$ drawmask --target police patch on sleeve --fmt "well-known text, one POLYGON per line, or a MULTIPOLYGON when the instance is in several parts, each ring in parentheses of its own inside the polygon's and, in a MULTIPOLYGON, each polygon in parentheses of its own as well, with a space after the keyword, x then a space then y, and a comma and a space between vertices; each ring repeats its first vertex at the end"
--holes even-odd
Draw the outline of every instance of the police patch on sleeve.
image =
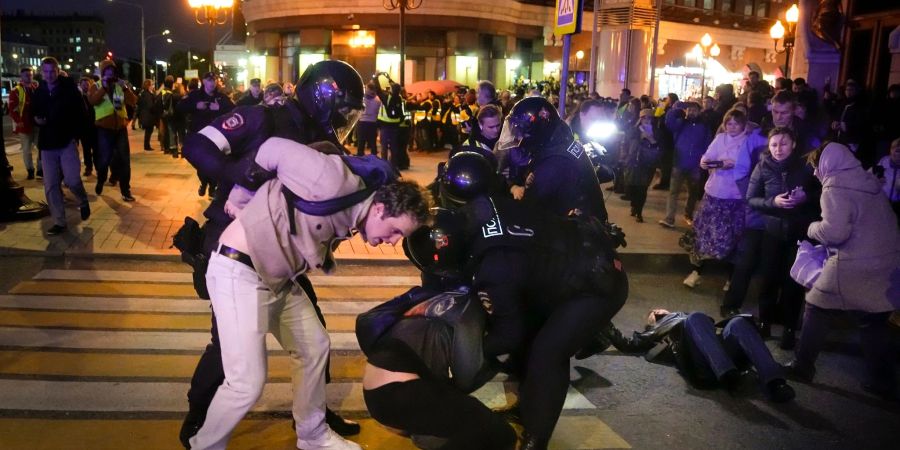
POLYGON ((579 141, 573 141, 567 149, 568 154, 569 153, 577 159, 581 157, 584 152, 584 149, 582 145, 577 142, 579 141))
POLYGON ((224 120, 221 126, 224 130, 231 131, 237 129, 241 127, 246 123, 242 115, 238 113, 233 113, 224 120))

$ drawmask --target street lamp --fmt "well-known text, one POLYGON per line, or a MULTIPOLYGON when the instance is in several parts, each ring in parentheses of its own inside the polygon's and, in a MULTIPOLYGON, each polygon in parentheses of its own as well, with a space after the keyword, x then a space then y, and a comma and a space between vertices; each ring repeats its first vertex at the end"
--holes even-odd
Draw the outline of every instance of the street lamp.
POLYGON ((384 9, 391 11, 399 8, 399 23, 400 45, 400 85, 403 86, 405 82, 405 12, 408 10, 413 10, 418 9, 421 5, 423 0, 382 0, 384 9))
MULTIPOLYGON (((187 48, 187 70, 191 70, 191 62, 192 56, 191 49, 190 45, 179 41, 174 40, 171 38, 167 38, 166 41, 170 44, 180 45, 187 48)), ((196 59, 196 56, 193 57, 196 59)))
MULTIPOLYGON (((208 37, 211 59, 214 60, 214 56, 215 48, 213 42, 213 34, 215 25, 222 25, 226 23, 228 19, 228 14, 233 5, 233 0, 188 0, 189 6, 194 10, 196 23, 200 25, 208 25, 209 28, 208 37)), ((212 70, 212 60, 209 63, 209 69, 212 70)))
POLYGON ((706 83, 706 72, 709 58, 719 56, 721 50, 718 44, 714 44, 711 36, 709 33, 705 33, 701 38, 700 43, 694 47, 693 52, 699 59, 702 58, 701 96, 701 99, 707 95, 706 83))
POLYGON ((576 72, 578 71, 580 62, 584 57, 584 53, 582 50, 578 50, 575 54, 576 62, 576 72))
POLYGON ((799 9, 797 4, 793 4, 785 13, 785 22, 788 24, 786 29, 779 19, 770 29, 770 35, 774 42, 774 51, 779 54, 786 53, 785 70, 784 77, 790 77, 790 69, 792 50, 795 44, 796 32, 796 26, 799 20, 799 9), (783 39, 781 51, 778 48, 778 41, 783 39))
POLYGON ((138 4, 122 0, 107 0, 111 3, 117 3, 126 5, 138 8, 140 10, 141 18, 141 55, 142 73, 141 79, 146 78, 146 72, 147 68, 146 63, 146 47, 145 42, 144 11, 143 6, 138 4))

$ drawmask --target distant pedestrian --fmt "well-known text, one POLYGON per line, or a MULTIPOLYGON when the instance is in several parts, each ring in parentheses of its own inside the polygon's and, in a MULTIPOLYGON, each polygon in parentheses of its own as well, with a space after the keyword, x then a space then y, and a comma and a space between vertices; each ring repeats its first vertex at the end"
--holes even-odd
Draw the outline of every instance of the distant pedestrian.
POLYGON ((263 99, 263 91, 261 85, 261 81, 258 77, 250 80, 250 88, 236 101, 236 106, 243 106, 256 105, 262 103, 263 99))
MULTIPOLYGON (((177 110, 186 116, 188 121, 188 132, 199 132, 212 122, 215 118, 232 110, 235 105, 227 95, 218 88, 219 76, 214 72, 210 71, 203 75, 201 87, 191 92, 176 105, 177 110)), ((200 185, 198 195, 203 196, 208 194, 210 198, 215 195, 216 185, 215 181, 202 176, 198 174, 200 185)))
POLYGON ((156 101, 156 95, 153 84, 153 80, 144 80, 142 88, 138 96, 137 109, 138 120, 141 126, 144 130, 144 150, 151 151, 154 149, 150 146, 151 135, 159 120, 159 113, 156 101))
MULTIPOLYGON (((32 101, 34 93, 39 85, 33 78, 33 71, 31 67, 23 67, 20 72, 20 81, 9 94, 8 106, 10 115, 14 122, 13 133, 19 135, 23 160, 28 180, 33 180, 35 176, 35 166, 32 156, 32 149, 37 145, 37 128, 34 122, 32 101)), ((42 177, 40 152, 38 153, 37 170, 37 176, 42 177)))
POLYGON ((85 220, 91 215, 87 196, 80 175, 81 164, 79 160, 76 142, 79 136, 79 125, 83 123, 85 111, 81 96, 75 83, 70 77, 60 75, 59 63, 55 58, 47 57, 42 60, 41 67, 43 80, 34 94, 34 121, 42 128, 38 141, 44 173, 44 190, 54 224, 45 232, 49 235, 58 235, 66 230, 67 226, 61 182, 65 184, 78 200, 81 219, 85 220))
POLYGON ((357 124, 357 156, 363 156, 367 147, 373 155, 378 155, 378 150, 376 146, 378 135, 378 117, 382 102, 377 94, 377 90, 374 81, 366 85, 365 95, 363 99, 364 105, 364 109, 357 124))
POLYGON ((94 87, 89 97, 96 116, 95 122, 98 132, 98 152, 96 160, 97 176, 96 194, 101 195, 110 169, 117 177, 123 201, 130 202, 134 201, 130 187, 131 174, 130 151, 127 132, 128 120, 126 106, 137 104, 137 98, 125 81, 117 76, 115 63, 109 59, 100 63, 101 82, 94 87))

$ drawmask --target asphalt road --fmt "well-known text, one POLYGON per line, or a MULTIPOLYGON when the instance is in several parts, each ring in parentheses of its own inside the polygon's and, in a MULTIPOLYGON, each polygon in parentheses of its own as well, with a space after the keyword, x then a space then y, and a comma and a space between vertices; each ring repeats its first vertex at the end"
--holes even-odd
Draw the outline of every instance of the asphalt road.
MULTIPOLYGON (((646 362, 643 358, 610 351, 583 361, 572 361, 571 383, 595 408, 566 413, 564 434, 567 442, 576 442, 581 436, 594 436, 598 427, 589 423, 578 429, 578 419, 598 419, 633 448, 664 449, 733 448, 767 449, 785 448, 848 449, 898 448, 896 432, 900 423, 900 405, 875 398, 860 390, 858 379, 861 375, 861 361, 855 332, 844 323, 832 334, 830 344, 819 360, 817 380, 811 386, 792 382, 798 397, 788 404, 778 405, 769 402, 760 394, 752 374, 747 375, 740 390, 733 395, 721 390, 697 390, 688 385, 675 368, 646 362)), ((641 327, 649 309, 661 306, 670 310, 702 311, 717 318, 717 302, 724 277, 713 273, 696 289, 690 290, 681 285, 683 270, 663 267, 642 267, 638 258, 628 268, 631 288, 630 299, 614 321, 625 333, 641 327)), ((140 259, 50 259, 38 257, 4 257, 0 262, 0 292, 5 293, 45 269, 79 269, 158 272, 184 272, 186 267, 177 262, 140 259)), ((380 265, 344 266, 338 271, 340 276, 416 276, 412 268, 380 265)), ((775 340, 767 343, 778 361, 788 361, 790 354, 777 348, 775 340)), ((19 417, 16 411, 5 411, 0 400, 0 417, 19 417)), ((573 448, 598 448, 586 442, 573 448)), ((554 448, 568 448, 557 443, 554 448)))

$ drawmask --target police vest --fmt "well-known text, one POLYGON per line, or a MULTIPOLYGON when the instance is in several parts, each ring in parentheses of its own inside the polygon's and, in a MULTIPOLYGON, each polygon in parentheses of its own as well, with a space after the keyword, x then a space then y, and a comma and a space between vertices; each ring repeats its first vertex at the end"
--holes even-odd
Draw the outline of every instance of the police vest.
POLYGON ((392 95, 388 95, 385 102, 381 104, 377 118, 378 121, 393 124, 399 124, 403 119, 402 102, 400 102, 400 114, 397 114, 397 105, 391 105, 393 99, 392 95), (387 105, 390 105, 391 110, 389 113, 387 105), (395 116, 397 117, 390 117, 395 116))
POLYGON ((94 106, 95 114, 95 120, 100 120, 111 115, 116 114, 120 118, 127 120, 127 112, 125 106, 125 97, 123 88, 117 84, 114 89, 113 94, 113 99, 117 100, 118 106, 117 108, 110 99, 108 93, 104 93, 103 100, 100 104, 94 106))

